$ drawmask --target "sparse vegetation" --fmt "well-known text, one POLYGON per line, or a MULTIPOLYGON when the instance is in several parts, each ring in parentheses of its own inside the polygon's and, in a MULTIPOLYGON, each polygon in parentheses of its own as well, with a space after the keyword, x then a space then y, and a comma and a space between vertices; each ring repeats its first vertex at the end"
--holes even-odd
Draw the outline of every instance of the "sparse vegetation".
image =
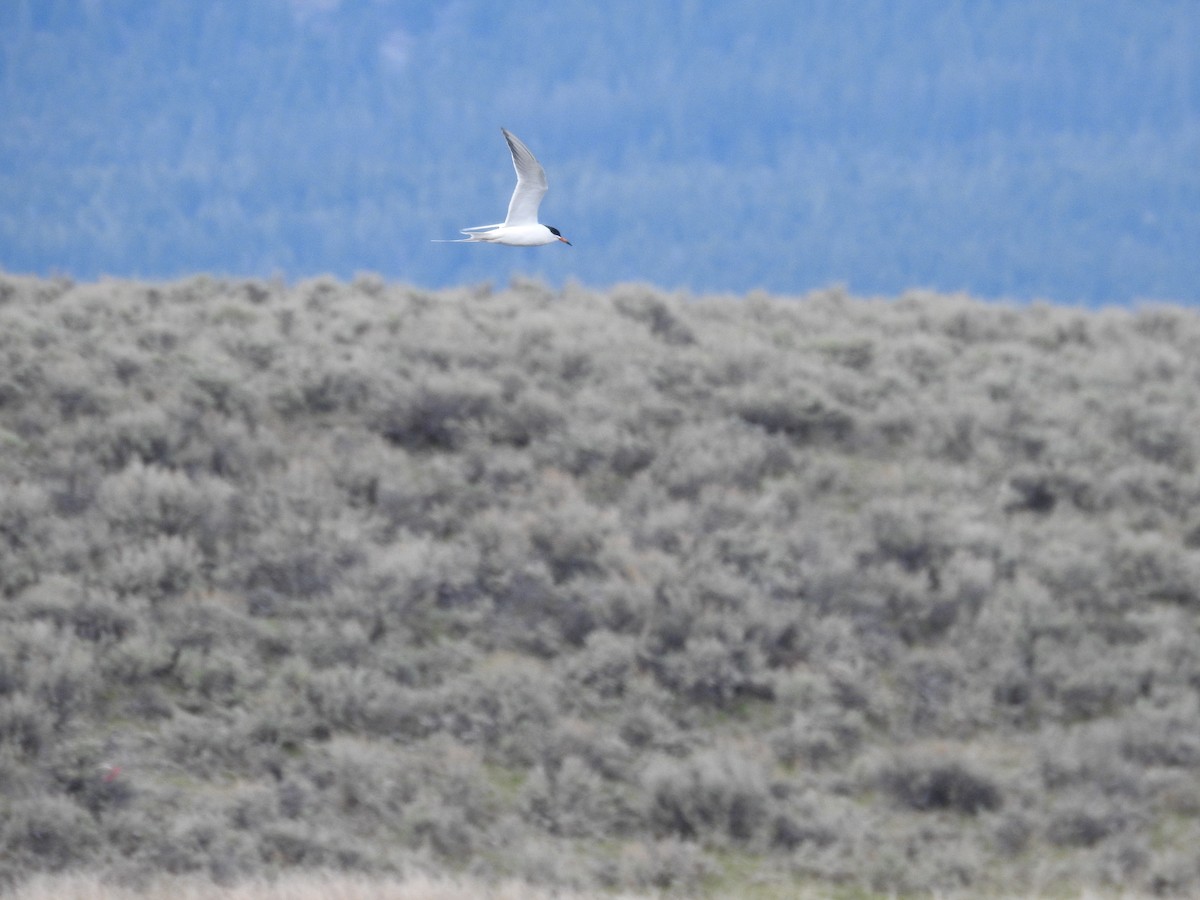
POLYGON ((431 293, 366 277, 294 284, 198 278, 159 284, 0 276, 0 884, 10 890, 53 872, 138 884, 163 876, 202 876, 225 885, 311 870, 387 879, 427 870, 569 891, 784 896, 805 891, 1006 894, 1091 890, 1190 895, 1200 890, 1200 474, 1200 314, 1171 307, 1097 311, 987 305, 967 298, 914 293, 892 300, 856 300, 835 289, 793 299, 671 296, 638 284, 600 292, 523 283, 431 293))

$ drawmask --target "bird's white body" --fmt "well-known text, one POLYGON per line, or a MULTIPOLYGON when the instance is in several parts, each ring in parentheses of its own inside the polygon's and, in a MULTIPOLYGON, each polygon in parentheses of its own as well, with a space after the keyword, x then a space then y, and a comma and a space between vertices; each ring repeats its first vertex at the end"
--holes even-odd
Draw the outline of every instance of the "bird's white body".
POLYGON ((535 223, 534 224, 514 225, 502 224, 474 229, 464 229, 463 233, 469 236, 460 242, 484 242, 497 243, 515 246, 535 246, 553 243, 564 239, 552 233, 546 225, 535 223))
POLYGON ((570 244, 555 228, 540 224, 538 220, 538 211, 541 201, 548 189, 548 183, 543 169, 526 145, 503 127, 502 131, 509 146, 517 176, 517 185, 511 198, 506 219, 503 223, 463 229, 466 238, 446 242, 479 242, 496 243, 514 246, 536 246, 559 242, 570 244))

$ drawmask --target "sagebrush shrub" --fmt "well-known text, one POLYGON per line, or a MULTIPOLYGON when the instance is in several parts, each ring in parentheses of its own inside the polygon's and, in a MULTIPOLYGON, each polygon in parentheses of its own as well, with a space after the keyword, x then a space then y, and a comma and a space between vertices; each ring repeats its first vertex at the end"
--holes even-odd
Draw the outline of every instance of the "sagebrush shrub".
POLYGON ((56 796, 45 796, 34 799, 13 801, 0 818, 0 840, 14 857, 13 863, 36 871, 61 871, 80 859, 89 860, 100 843, 100 834, 96 822, 84 809, 67 799, 56 796))
POLYGON ((32 759, 38 757, 48 741, 54 724, 45 712, 42 704, 26 693, 9 690, 0 701, 0 746, 8 747, 8 752, 18 756, 32 759))
POLYGON ((999 809, 1003 802, 1003 793, 996 781, 970 763, 949 753, 940 753, 936 750, 908 755, 893 760, 882 767, 878 776, 880 785, 901 803, 919 812, 946 810, 967 815, 999 809))
POLYGON ((659 833, 689 840, 748 843, 761 835, 771 803, 766 774, 760 762, 731 747, 699 753, 683 760, 660 756, 652 760, 640 777, 646 797, 646 813, 652 825, 659 833))
POLYGON ((47 524, 51 509, 51 498, 42 486, 21 482, 13 483, 6 480, 0 483, 0 595, 10 596, 36 582, 46 567, 46 542, 50 534, 47 524))
POLYGON ((190 590, 205 586, 202 554, 193 539, 167 535, 124 547, 111 563, 108 582, 119 596, 141 596, 156 604, 180 597, 190 590))

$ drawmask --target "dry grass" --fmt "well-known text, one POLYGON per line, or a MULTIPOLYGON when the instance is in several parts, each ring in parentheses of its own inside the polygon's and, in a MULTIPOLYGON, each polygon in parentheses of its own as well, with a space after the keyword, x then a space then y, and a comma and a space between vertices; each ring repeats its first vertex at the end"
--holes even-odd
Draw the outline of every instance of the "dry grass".
MULTIPOLYGON (((38 876, 18 889, 12 900, 149 900, 154 897, 175 900, 552 900, 580 900, 597 895, 542 888, 511 880, 493 884, 462 879, 416 875, 399 880, 376 878, 361 875, 330 873, 303 873, 272 879, 256 879, 232 886, 221 886, 204 879, 181 878, 157 880, 139 888, 109 884, 92 875, 38 876)), ((649 895, 624 894, 603 896, 616 900, 632 900, 649 895)))
MULTIPOLYGON (((646 900, 659 894, 581 892, 535 886, 511 879, 494 884, 462 878, 415 875, 400 880, 339 873, 303 873, 275 879, 253 879, 234 886, 221 886, 205 879, 180 877, 156 880, 141 887, 113 885, 94 875, 40 875, 28 881, 14 893, 11 900, 150 900, 164 897, 173 900, 589 900, 596 897, 611 900, 646 900)), ((785 894, 749 892, 747 898, 787 897, 791 900, 826 900, 830 898, 870 898, 872 894, 796 887, 785 894)), ((1137 900, 1141 895, 1129 892, 1084 892, 1077 894, 1078 900, 1137 900)), ((941 900, 978 895, 936 893, 928 896, 941 900)), ((1067 895, 1055 894, 1061 900, 1067 895)))

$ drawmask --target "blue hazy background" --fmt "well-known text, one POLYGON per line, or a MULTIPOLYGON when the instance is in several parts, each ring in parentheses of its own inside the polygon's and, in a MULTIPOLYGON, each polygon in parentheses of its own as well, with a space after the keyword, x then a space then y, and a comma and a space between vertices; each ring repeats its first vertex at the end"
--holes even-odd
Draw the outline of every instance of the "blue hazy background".
POLYGON ((440 2, 375 0, 4 0, 0 4, 0 269, 44 274, 165 278, 194 272, 285 277, 370 272, 424 286, 504 280, 515 274, 600 287, 628 279, 703 292, 800 292, 837 282, 860 294, 895 294, 916 286, 1000 298, 1095 304, 1151 299, 1200 303, 1200 2, 870 1, 848 2, 440 2), (523 249, 429 243, 503 218, 514 180, 500 125, 520 135, 544 163, 551 181, 541 220, 559 227, 576 245, 523 249))

